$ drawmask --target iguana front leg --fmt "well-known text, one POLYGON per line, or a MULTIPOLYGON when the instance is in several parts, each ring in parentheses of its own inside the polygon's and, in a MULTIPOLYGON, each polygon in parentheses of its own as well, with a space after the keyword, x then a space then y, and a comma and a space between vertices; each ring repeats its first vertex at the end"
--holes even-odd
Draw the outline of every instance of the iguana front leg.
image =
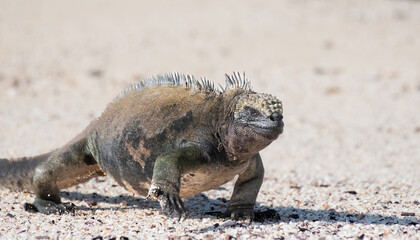
POLYGON ((186 215, 188 211, 179 195, 180 189, 180 179, 182 174, 195 168, 206 161, 206 159, 199 148, 194 146, 189 146, 187 147, 183 147, 160 155, 156 160, 154 167, 151 185, 147 198, 154 200, 158 200, 162 208, 165 212, 170 214, 175 211, 181 219, 182 215, 186 215))
POLYGON ((225 217, 231 217, 232 219, 245 218, 252 220, 254 213, 253 211, 258 193, 263 181, 264 175, 264 169, 262 161, 260 155, 257 153, 249 163, 248 168, 241 174, 239 176, 235 184, 233 193, 230 200, 228 207, 225 213, 221 214, 225 217))

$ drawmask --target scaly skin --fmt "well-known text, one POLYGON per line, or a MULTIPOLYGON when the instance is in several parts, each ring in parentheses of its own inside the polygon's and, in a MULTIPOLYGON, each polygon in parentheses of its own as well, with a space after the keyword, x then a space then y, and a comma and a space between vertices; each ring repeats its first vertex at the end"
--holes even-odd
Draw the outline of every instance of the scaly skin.
POLYGON ((72 203, 61 203, 60 190, 83 182, 93 177, 109 175, 130 192, 159 201, 165 212, 169 213, 176 212, 180 217, 186 214, 187 210, 181 199, 219 186, 239 175, 227 210, 224 215, 236 219, 240 217, 252 218, 256 198, 263 180, 264 168, 258 152, 274 141, 283 130, 282 111, 281 102, 271 95, 254 93, 245 77, 238 74, 227 76, 227 87, 222 90, 215 89, 208 80, 197 81, 191 76, 173 74, 156 77, 134 85, 110 104, 100 117, 95 120, 80 134, 66 145, 50 153, 33 158, 27 158, 16 161, 0 160, 0 184, 15 190, 26 188, 33 191, 36 196, 34 203, 25 205, 26 210, 47 213, 60 213, 74 211, 75 207, 72 203))

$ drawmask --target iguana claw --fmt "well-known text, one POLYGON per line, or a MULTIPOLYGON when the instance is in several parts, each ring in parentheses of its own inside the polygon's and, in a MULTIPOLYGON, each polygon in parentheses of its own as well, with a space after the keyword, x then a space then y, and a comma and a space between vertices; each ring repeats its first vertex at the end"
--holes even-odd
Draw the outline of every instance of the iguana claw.
POLYGON ((152 186, 149 191, 148 196, 145 198, 152 200, 157 200, 165 214, 170 215, 174 213, 178 215, 179 221, 182 217, 186 217, 188 214, 188 210, 181 199, 178 194, 172 193, 168 193, 162 190, 161 188, 152 186))

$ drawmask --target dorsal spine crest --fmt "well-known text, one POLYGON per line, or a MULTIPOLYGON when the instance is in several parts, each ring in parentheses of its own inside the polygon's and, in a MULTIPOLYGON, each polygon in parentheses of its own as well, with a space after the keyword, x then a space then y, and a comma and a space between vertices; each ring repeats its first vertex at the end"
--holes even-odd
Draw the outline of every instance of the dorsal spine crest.
POLYGON ((230 76, 226 74, 225 73, 226 81, 226 85, 224 89, 224 90, 235 89, 242 89, 250 91, 252 91, 251 83, 250 82, 246 77, 244 71, 242 75, 238 72, 232 72, 234 73, 230 76))
POLYGON ((226 85, 224 88, 221 86, 215 87, 213 82, 203 77, 198 80, 192 75, 186 75, 175 72, 170 74, 158 75, 133 84, 128 88, 124 90, 119 94, 117 98, 122 98, 127 95, 132 91, 140 91, 146 87, 153 86, 175 86, 184 87, 188 89, 193 89, 206 92, 219 94, 227 90, 236 89, 240 89, 251 90, 251 85, 243 72, 242 76, 239 72, 235 72, 230 76, 226 74, 226 85))

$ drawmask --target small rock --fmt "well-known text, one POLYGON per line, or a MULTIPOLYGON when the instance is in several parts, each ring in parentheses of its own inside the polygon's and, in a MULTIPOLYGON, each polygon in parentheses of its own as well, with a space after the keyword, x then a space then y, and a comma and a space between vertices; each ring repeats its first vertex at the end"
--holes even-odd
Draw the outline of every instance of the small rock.
POLYGON ((212 235, 208 234, 204 236, 203 239, 204 240, 211 240, 215 239, 212 235))
POLYGON ((411 212, 403 212, 402 211, 401 216, 415 216, 415 213, 411 212))
POLYGON ((99 78, 103 76, 104 72, 102 70, 98 69, 93 69, 89 71, 89 75, 93 77, 99 78))
POLYGON ((326 40, 325 42, 324 40, 323 47, 325 50, 331 50, 334 46, 334 42, 331 40, 326 40))
POLYGON ((36 236, 35 239, 51 239, 47 236, 36 236))
POLYGON ((351 195, 356 195, 357 193, 358 192, 352 190, 350 191, 346 191, 343 193, 353 194, 351 195))
POLYGON ((90 206, 97 206, 97 202, 95 201, 86 201, 86 203, 90 206))
POLYGON ((228 235, 225 237, 225 240, 226 240, 237 239, 233 237, 234 236, 228 235))
POLYGON ((336 86, 331 86, 333 87, 330 87, 325 90, 325 94, 328 95, 338 94, 342 91, 341 90, 340 88, 336 86))
POLYGON ((317 66, 314 68, 314 72, 319 75, 324 75, 326 71, 325 70, 324 68, 317 66))

